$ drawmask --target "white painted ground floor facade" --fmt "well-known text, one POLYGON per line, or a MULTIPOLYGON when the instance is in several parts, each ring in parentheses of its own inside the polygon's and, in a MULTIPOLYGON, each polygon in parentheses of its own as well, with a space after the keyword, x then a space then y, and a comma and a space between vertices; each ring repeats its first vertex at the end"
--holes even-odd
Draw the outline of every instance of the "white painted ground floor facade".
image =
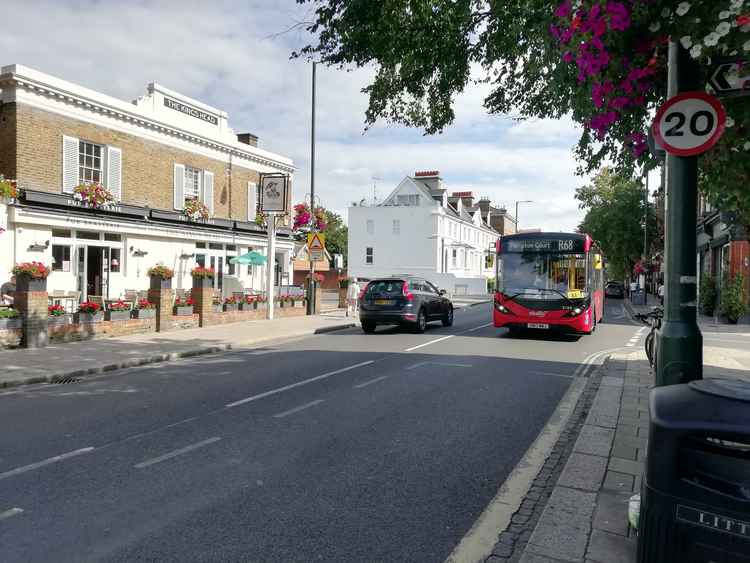
MULTIPOLYGON (((164 264, 174 270, 173 289, 189 289, 192 285, 190 270, 197 265, 212 267, 219 273, 214 281, 216 289, 222 289, 225 294, 240 289, 265 290, 266 266, 235 265, 230 263, 231 258, 252 250, 265 255, 268 247, 266 235, 261 232, 242 232, 233 228, 219 229, 191 223, 175 223, 152 221, 146 217, 121 217, 68 208, 53 207, 47 208, 30 205, 0 203, 0 280, 7 281, 16 262, 40 261, 52 269, 47 283, 49 292, 80 293, 80 301, 94 294, 111 299, 122 297, 127 290, 144 291, 149 286, 148 269, 155 264, 164 264)), ((283 236, 276 241, 276 284, 288 285, 293 278, 293 240, 283 236)))

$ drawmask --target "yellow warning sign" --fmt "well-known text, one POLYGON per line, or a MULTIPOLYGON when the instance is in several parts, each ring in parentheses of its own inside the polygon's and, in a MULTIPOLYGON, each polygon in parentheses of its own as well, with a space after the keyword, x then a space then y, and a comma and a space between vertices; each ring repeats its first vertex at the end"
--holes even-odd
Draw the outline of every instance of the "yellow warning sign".
POLYGON ((311 260, 316 261, 324 260, 325 254, 325 235, 320 233, 308 233, 307 238, 307 248, 311 260))

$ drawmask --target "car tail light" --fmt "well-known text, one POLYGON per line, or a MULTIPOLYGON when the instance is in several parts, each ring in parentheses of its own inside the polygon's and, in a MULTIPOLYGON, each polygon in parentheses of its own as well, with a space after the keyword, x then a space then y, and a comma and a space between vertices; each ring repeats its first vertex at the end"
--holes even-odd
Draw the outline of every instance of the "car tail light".
POLYGON ((406 300, 409 301, 413 301, 414 297, 414 295, 410 293, 407 282, 404 282, 402 288, 403 295, 406 300))

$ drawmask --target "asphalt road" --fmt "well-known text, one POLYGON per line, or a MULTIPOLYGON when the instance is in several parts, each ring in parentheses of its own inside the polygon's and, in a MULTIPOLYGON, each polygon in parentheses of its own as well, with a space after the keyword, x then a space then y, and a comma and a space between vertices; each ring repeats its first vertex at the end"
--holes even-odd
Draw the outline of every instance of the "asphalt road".
POLYGON ((372 336, 353 329, 241 351, 128 370, 72 384, 18 388, 0 396, 0 562, 158 561, 443 561, 467 532, 545 424, 572 381, 571 376, 587 357, 602 350, 639 345, 644 334, 628 320, 620 302, 608 303, 604 322, 592 336, 568 337, 539 333, 516 338, 492 327, 488 304, 457 313, 454 327, 431 326, 423 336, 384 328, 372 336))

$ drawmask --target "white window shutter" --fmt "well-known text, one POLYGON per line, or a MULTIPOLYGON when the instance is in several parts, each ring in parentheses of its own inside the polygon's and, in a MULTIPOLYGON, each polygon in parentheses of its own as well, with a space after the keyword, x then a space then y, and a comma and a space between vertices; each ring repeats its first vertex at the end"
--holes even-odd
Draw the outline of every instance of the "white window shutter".
POLYGON ((247 189, 247 197, 248 207, 247 211, 248 217, 248 221, 255 221, 257 213, 257 204, 256 200, 257 192, 257 186, 255 182, 248 182, 247 189))
POLYGON ((107 169, 106 174, 107 188, 118 202, 122 200, 122 152, 119 148, 107 146, 107 169))
POLYGON ((185 166, 181 164, 174 164, 173 196, 174 200, 173 204, 175 210, 182 210, 184 207, 184 186, 185 166))
POLYGON ((65 193, 73 193, 74 189, 79 183, 79 168, 78 163, 79 141, 77 138, 70 137, 62 135, 62 191, 65 193))
POLYGON ((209 212, 209 216, 213 217, 214 213, 214 173, 207 171, 203 171, 203 202, 208 208, 209 212))

